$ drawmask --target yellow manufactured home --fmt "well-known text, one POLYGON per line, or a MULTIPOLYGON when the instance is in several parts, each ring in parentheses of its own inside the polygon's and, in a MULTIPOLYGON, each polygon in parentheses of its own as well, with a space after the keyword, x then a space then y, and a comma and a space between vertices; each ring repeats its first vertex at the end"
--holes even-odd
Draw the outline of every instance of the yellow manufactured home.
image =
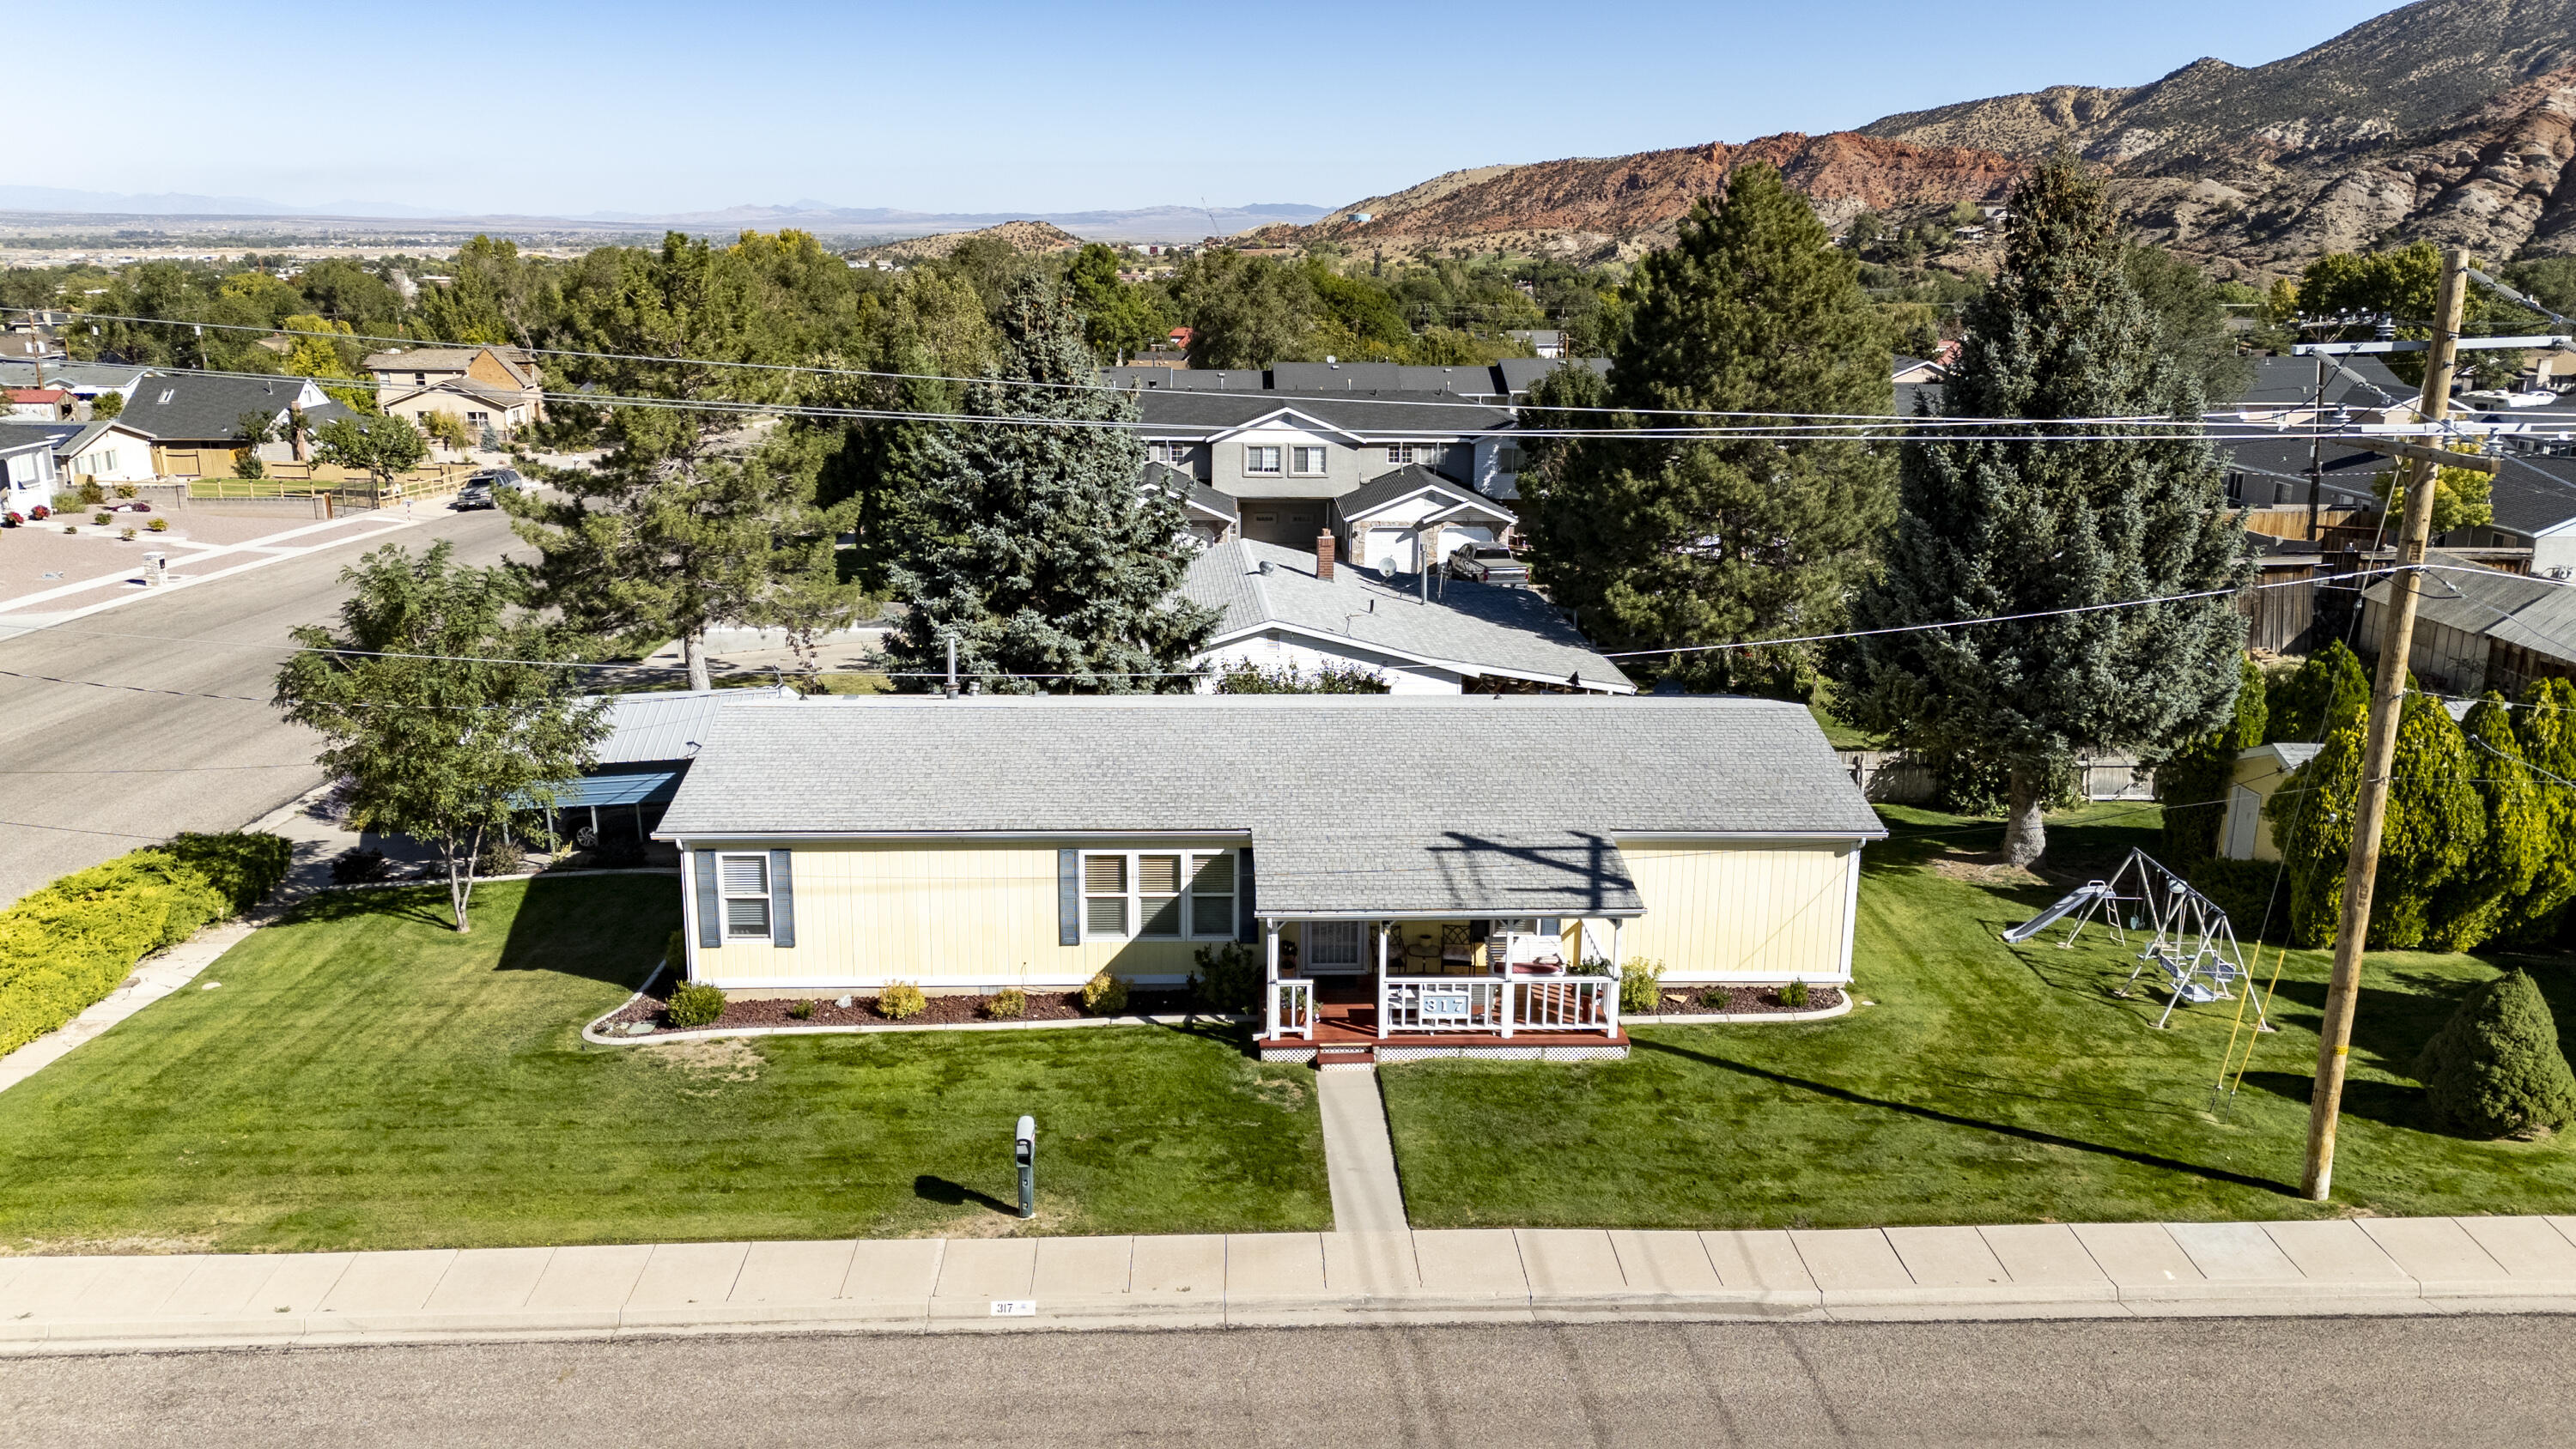
POLYGON ((1563 1030, 1625 1050, 1614 1017, 1618 968, 1651 957, 1670 983, 1848 982, 1861 845, 1884 832, 1804 709, 1761 700, 1573 697, 1155 696, 1130 698, 799 701, 729 705, 719 714, 655 834, 684 850, 687 976, 734 993, 808 995, 912 982, 927 991, 1066 990, 1104 971, 1148 986, 1186 981, 1201 953, 1239 944, 1259 951, 1271 989, 1265 1031, 1304 1033, 1318 998, 1359 992, 1384 1028, 1441 1039, 1563 1030))
POLYGON ((2272 825, 2263 812, 2273 795, 2290 782, 2293 773, 2319 753, 2319 746, 2311 743, 2281 742, 2243 749, 2234 765, 2221 830, 2219 852, 2224 858, 2277 862, 2281 857, 2272 825))

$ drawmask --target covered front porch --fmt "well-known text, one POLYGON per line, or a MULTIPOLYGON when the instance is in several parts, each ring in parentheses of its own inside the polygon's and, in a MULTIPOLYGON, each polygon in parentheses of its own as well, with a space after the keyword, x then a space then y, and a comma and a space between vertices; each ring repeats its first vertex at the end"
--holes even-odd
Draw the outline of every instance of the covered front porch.
POLYGON ((1264 1060, 1312 1060, 1322 1067, 1450 1056, 1570 1061, 1625 1057, 1629 1044, 1619 1022, 1619 986, 1624 918, 1441 918, 1261 918, 1266 984, 1260 1049, 1264 1060))

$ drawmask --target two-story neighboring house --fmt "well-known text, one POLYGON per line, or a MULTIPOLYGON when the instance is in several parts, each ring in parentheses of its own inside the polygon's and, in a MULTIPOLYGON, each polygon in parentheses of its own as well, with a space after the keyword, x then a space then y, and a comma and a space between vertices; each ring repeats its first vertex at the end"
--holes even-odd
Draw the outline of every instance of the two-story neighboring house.
POLYGON ((1190 383, 1138 388, 1142 429, 1150 459, 1235 502, 1237 536, 1311 552, 1318 535, 1334 535, 1345 557, 1365 566, 1389 565, 1411 571, 1465 543, 1498 541, 1513 525, 1511 475, 1503 469, 1514 414, 1492 402, 1451 392, 1348 388, 1335 392, 1216 386, 1217 373, 1175 373, 1190 383), (1401 473, 1402 487, 1371 487, 1401 473))
POLYGON ((515 346, 479 345, 398 349, 369 355, 363 363, 378 385, 378 402, 384 411, 420 422, 427 413, 442 412, 459 417, 477 436, 487 431, 505 439, 520 428, 545 420, 543 386, 533 355, 515 346))

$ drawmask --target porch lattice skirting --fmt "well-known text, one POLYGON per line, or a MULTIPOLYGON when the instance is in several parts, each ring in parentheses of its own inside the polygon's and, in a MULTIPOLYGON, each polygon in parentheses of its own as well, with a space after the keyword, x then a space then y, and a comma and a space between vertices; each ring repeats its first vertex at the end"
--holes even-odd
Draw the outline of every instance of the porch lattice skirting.
MULTIPOLYGON (((1570 1062, 1626 1059, 1630 1044, 1623 1039, 1612 1043, 1569 1043, 1484 1041, 1470 1044, 1438 1044, 1397 1040, 1365 1043, 1376 1063, 1387 1064, 1446 1058, 1522 1061, 1570 1062)), ((1303 1041, 1263 1042, 1260 1055, 1264 1062, 1309 1062, 1316 1059, 1317 1045, 1303 1041)))

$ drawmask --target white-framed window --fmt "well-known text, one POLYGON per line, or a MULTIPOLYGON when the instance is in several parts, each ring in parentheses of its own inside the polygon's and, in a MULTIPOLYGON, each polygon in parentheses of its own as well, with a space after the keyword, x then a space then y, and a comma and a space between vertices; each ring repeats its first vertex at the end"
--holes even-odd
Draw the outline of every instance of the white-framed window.
POLYGON ((727 942, 768 941, 772 935, 769 864, 766 852, 718 854, 719 909, 722 913, 723 935, 727 942))
POLYGON ((1305 969, 1356 967, 1362 964, 1363 925, 1355 921, 1308 921, 1301 926, 1301 963, 1305 969))
POLYGON ((1192 445, 1185 442, 1155 441, 1148 444, 1149 460, 1173 466, 1184 466, 1191 461, 1192 445))
POLYGON ((1386 452, 1387 462, 1399 464, 1417 463, 1428 464, 1438 464, 1444 455, 1444 445, 1422 442, 1388 444, 1386 452))
POLYGON ((1083 935, 1092 940, 1157 939, 1232 939, 1235 934, 1235 859, 1233 851, 1141 851, 1085 852, 1080 865, 1083 890, 1083 935))
POLYGON ((1319 445, 1298 445, 1290 448, 1290 472, 1296 476, 1323 476, 1327 470, 1327 449, 1319 445))
POLYGON ((1246 474, 1259 475, 1276 475, 1281 473, 1283 448, 1275 445, 1246 445, 1244 451, 1244 470, 1246 474))

